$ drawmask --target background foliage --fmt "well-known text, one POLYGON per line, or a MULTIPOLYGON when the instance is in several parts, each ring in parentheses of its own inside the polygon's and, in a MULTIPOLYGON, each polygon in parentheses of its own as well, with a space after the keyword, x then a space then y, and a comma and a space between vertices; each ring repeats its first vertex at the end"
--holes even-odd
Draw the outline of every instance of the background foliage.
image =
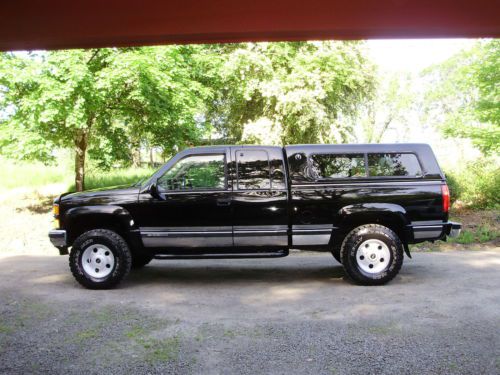
POLYGON ((478 42, 473 49, 463 51, 442 64, 432 67, 424 72, 424 76, 429 80, 428 90, 426 94, 426 110, 429 115, 428 119, 435 122, 443 131, 445 135, 455 137, 470 138, 479 149, 486 154, 498 154, 500 147, 500 40, 478 42))

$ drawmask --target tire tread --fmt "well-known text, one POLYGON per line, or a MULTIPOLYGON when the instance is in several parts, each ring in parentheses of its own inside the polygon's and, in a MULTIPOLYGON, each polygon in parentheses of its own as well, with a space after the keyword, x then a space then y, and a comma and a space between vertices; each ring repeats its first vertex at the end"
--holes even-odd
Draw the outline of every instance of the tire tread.
POLYGON ((389 228, 379 224, 367 224, 356 227, 348 233, 343 242, 340 251, 340 257, 346 273, 349 278, 356 283, 362 285, 382 285, 392 280, 399 272, 403 263, 403 245, 398 235, 394 231, 389 228), (368 230, 372 234, 380 234, 391 239, 394 242, 397 249, 397 254, 395 266, 385 277, 377 279, 373 279, 360 274, 350 263, 348 251, 353 244, 354 239, 358 237, 360 232, 368 230))
POLYGON ((130 249, 124 238, 114 231, 106 229, 94 229, 83 233, 74 241, 69 258, 69 263, 70 269, 75 279, 83 286, 89 289, 109 289, 115 286, 125 278, 131 270, 132 262, 132 257, 130 249), (108 279, 102 282, 94 282, 88 279, 83 275, 79 271, 78 265, 79 259, 75 259, 78 245, 93 237, 104 237, 113 243, 120 253, 120 261, 122 266, 117 277, 108 279))

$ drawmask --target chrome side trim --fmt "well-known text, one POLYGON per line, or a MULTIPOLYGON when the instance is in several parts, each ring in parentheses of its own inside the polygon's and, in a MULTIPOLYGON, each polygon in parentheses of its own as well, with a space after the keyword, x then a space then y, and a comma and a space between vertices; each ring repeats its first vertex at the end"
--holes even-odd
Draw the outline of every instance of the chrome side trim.
POLYGON ((268 235, 264 234, 248 236, 246 235, 235 235, 234 240, 234 246, 288 246, 288 238, 286 233, 279 235, 268 235))
POLYGON ((232 226, 177 226, 175 227, 141 227, 138 229, 142 232, 168 232, 172 231, 179 232, 210 232, 227 231, 232 232, 232 226))
POLYGON ((389 186, 398 185, 438 185, 442 184, 442 180, 438 180, 418 181, 413 180, 411 181, 359 181, 355 183, 345 183, 345 181, 340 181, 336 183, 325 183, 297 184, 292 184, 291 186, 292 192, 294 188, 301 188, 301 190, 308 190, 306 189, 317 190, 318 188, 333 187, 357 186, 364 185, 385 185, 389 186))
POLYGON ((333 227, 333 225, 331 224, 308 224, 304 225, 292 225, 292 230, 296 230, 309 229, 309 230, 314 229, 327 229, 331 230, 333 227))
POLYGON ((289 228, 288 227, 287 225, 261 225, 257 226, 251 225, 253 226, 235 226, 233 227, 235 231, 285 231, 289 228))
POLYGON ((334 228, 332 224, 310 224, 306 225, 292 225, 292 245, 295 246, 322 245, 327 245, 329 242, 331 237, 332 231, 334 228))
POLYGON ((213 226, 211 227, 141 227, 140 232, 143 243, 145 247, 184 247, 188 248, 203 247, 224 247, 233 246, 232 226, 213 226))
POLYGON ((288 246, 288 225, 265 225, 263 226, 234 226, 234 239, 233 241, 235 246, 288 246))
POLYGON ((446 224, 441 220, 429 220, 425 221, 412 221, 410 225, 418 227, 423 226, 441 225, 446 224))
POLYGON ((152 238, 157 238, 164 237, 175 238, 198 237, 221 237, 232 236, 232 232, 218 231, 220 232, 198 232, 178 231, 156 232, 144 232, 140 232, 143 237, 152 238))
POLYGON ((413 226, 413 231, 414 239, 435 239, 439 238, 442 234, 443 230, 443 224, 439 225, 433 225, 417 226, 413 226))
POLYGON ((311 234, 303 235, 304 234, 296 235, 294 234, 292 237, 292 244, 293 246, 316 245, 326 245, 330 242, 331 234, 319 234, 309 235, 311 234))

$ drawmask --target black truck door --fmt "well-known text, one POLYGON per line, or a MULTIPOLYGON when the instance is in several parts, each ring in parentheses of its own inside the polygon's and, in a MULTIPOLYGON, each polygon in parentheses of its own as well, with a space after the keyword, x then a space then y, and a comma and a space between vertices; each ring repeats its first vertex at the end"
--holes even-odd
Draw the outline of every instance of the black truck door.
POLYGON ((163 173, 156 181, 157 196, 149 195, 140 198, 140 230, 143 242, 146 247, 159 247, 163 248, 176 247, 227 247, 233 245, 232 230, 231 184, 228 178, 227 162, 230 154, 224 149, 211 149, 204 152, 197 151, 184 156, 163 173))
POLYGON ((255 147, 233 147, 232 154, 234 179, 232 206, 233 204, 233 223, 234 245, 242 247, 288 247, 288 192, 286 188, 282 148, 276 147, 267 147, 263 148, 255 147))

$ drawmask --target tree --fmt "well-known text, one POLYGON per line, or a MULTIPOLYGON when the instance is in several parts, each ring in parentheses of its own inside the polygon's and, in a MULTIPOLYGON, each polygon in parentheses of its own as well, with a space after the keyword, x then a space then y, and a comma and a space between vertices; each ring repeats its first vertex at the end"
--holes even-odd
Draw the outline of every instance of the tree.
POLYGON ((484 154, 491 154, 498 153, 500 146, 500 40, 495 40, 478 42, 472 49, 463 51, 457 54, 443 63, 426 70, 424 74, 428 81, 428 88, 426 94, 427 119, 433 119, 439 125, 445 135, 454 137, 469 138, 484 154))
POLYGON ((8 53, 0 55, 0 152, 17 158, 50 161, 54 159, 54 148, 69 148, 75 153, 75 185, 78 191, 84 188, 86 158, 90 157, 103 170, 118 163, 138 165, 143 148, 156 149, 165 157, 188 145, 218 142, 260 142, 277 144, 292 143, 343 142, 352 131, 352 118, 373 94, 375 79, 375 68, 364 56, 362 42, 299 42, 295 43, 258 43, 81 50, 32 53, 8 53))
POLYGON ((377 94, 367 101, 360 112, 359 116, 353 119, 356 123, 353 127, 353 139, 369 143, 380 143, 387 131, 398 126, 403 127, 409 122, 409 118, 412 105, 415 99, 415 94, 413 91, 411 75, 394 74, 392 75, 386 73, 379 74, 376 86, 377 94))
POLYGON ((0 61, 0 110, 5 114, 0 124, 2 134, 0 146, 3 153, 26 159, 51 160, 54 156, 52 151, 55 147, 72 148, 75 154, 75 186, 78 191, 84 190, 85 163, 87 152, 103 168, 109 168, 115 160, 130 160, 130 149, 137 148, 145 135, 150 134, 154 146, 171 147, 188 143, 200 137, 202 131, 194 116, 202 110, 207 90, 192 77, 190 58, 198 52, 196 47, 180 46, 179 47, 73 50, 31 54, 2 54, 0 61))
POLYGON ((217 64, 222 67, 217 83, 218 89, 213 91, 215 96, 209 107, 207 117, 220 135, 235 142, 259 140, 255 135, 256 126, 264 124, 269 127, 271 133, 280 132, 280 143, 296 143, 343 142, 351 131, 347 118, 355 114, 363 102, 373 95, 375 70, 372 64, 364 57, 362 44, 357 42, 330 42, 250 43, 227 46, 214 46, 213 49, 219 51, 222 58, 217 64))

